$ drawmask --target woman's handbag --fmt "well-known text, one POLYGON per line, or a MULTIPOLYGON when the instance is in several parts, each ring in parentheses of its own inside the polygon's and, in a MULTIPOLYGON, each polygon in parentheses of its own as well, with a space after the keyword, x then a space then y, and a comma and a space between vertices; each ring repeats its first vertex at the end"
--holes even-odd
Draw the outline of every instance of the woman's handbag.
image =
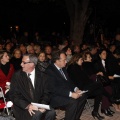
POLYGON ((97 75, 96 80, 96 81, 101 83, 103 85, 101 86, 106 86, 110 85, 110 81, 107 77, 99 75, 97 75))

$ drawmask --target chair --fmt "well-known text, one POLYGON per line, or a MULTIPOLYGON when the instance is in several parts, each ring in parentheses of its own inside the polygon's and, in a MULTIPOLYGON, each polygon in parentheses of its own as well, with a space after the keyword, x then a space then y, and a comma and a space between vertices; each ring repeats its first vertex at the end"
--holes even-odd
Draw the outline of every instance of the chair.
POLYGON ((85 109, 87 109, 87 105, 90 112, 91 113, 93 109, 92 106, 93 108, 93 97, 91 97, 87 99, 86 102, 85 109), (91 102, 92 102, 92 103, 91 104, 91 102))
POLYGON ((8 108, 11 108, 13 105, 14 104, 10 101, 6 102, 6 99, 3 92, 2 88, 0 86, 0 98, 4 100, 2 101, 4 102, 0 103, 0 109, 3 109, 5 111, 6 108, 7 115, 10 115, 10 113, 8 108))

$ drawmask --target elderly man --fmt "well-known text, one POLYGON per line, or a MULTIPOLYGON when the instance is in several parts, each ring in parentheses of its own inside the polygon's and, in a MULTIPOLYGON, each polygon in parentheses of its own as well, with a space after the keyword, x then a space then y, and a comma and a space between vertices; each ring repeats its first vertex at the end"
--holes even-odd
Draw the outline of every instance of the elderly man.
POLYGON ((31 54, 27 54, 23 56, 21 65, 23 69, 16 72, 15 73, 12 78, 10 89, 10 97, 14 105, 13 108, 13 110, 16 120, 41 120, 43 113, 45 114, 45 120, 54 120, 55 118, 55 113, 53 109, 49 110, 49 111, 45 109, 39 108, 36 106, 31 104, 32 102, 37 103, 45 104, 49 104, 49 92, 47 88, 47 76, 43 73, 42 73, 35 67, 37 63, 37 58, 35 55, 31 54))

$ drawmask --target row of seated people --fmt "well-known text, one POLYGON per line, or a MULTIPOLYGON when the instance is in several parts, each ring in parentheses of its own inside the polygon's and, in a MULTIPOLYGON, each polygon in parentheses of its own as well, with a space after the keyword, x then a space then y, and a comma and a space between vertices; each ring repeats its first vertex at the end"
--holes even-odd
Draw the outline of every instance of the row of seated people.
MULTIPOLYGON (((60 78, 56 78, 60 76, 56 76, 57 74, 58 73, 54 71, 56 70, 51 68, 53 67, 53 66, 57 68, 64 68, 66 65, 66 57, 64 53, 62 52, 58 53, 58 55, 57 52, 52 56, 52 62, 55 64, 51 64, 47 69, 46 72, 50 81, 51 82, 46 81, 49 83, 49 90, 50 90, 52 94, 51 101, 51 106, 55 108, 58 107, 64 106, 66 109, 66 120, 71 118, 72 120, 78 119, 82 113, 83 108, 85 103, 86 98, 91 96, 95 96, 95 100, 94 109, 92 113, 93 117, 97 117, 99 119, 103 119, 103 117, 99 115, 98 111, 100 102, 101 102, 101 98, 103 103, 105 102, 104 98, 103 100, 102 97, 102 92, 104 96, 106 100, 107 98, 108 99, 107 104, 112 101, 111 100, 111 93, 110 89, 111 91, 110 85, 104 87, 104 90, 100 83, 96 83, 94 80, 93 74, 90 76, 88 78, 84 78, 88 75, 81 70, 83 69, 76 70, 84 73, 83 76, 81 76, 79 80, 76 78, 76 74, 75 77, 72 69, 72 73, 70 73, 70 66, 73 64, 74 66, 77 62, 79 64, 76 64, 82 66, 82 62, 83 55, 74 60, 73 63, 71 62, 75 57, 75 54, 72 58, 68 64, 68 72, 71 79, 74 82, 75 86, 72 85, 71 89, 77 86, 77 87, 74 91, 69 88, 70 86, 68 83, 64 83, 67 81, 61 82, 60 78), (82 101, 80 105, 80 102, 78 107, 81 107, 77 109, 80 111, 76 111, 76 115, 72 113, 70 115, 69 110, 72 109, 71 113, 72 112, 76 109, 75 105, 73 106, 72 106, 74 101, 75 102, 76 100, 77 98, 79 102, 82 101), (82 96, 79 94, 77 93, 80 93, 80 90, 85 90, 83 89, 88 89, 89 91, 88 93, 82 96), (95 82, 89 81, 89 80, 91 77, 92 76, 93 81, 95 82), (69 103, 71 107, 67 107, 68 103, 69 103), (76 85, 76 83, 77 79, 79 81, 76 85), (66 84, 66 87, 62 85, 65 84, 66 84), (67 92, 65 92, 67 88, 68 88, 67 92), (62 89, 65 93, 63 94, 62 89), (68 92, 69 90, 69 95, 67 94, 68 92), (56 94, 58 94, 57 98, 56 95, 56 94), (84 82, 81 80, 85 80, 84 82), (63 99, 64 97, 65 97, 64 101, 63 99), (71 101, 71 98, 73 98, 73 99, 71 101), (56 73, 50 73, 53 72, 54 72, 56 73), (62 94, 63 96, 61 99, 62 94), (63 89, 66 88, 65 90, 63 89), (53 103, 52 101, 53 98, 53 103), (58 56, 56 56, 57 54, 58 56), (81 61, 79 61, 80 59, 81 61), (73 76, 71 76, 72 74, 73 76), (103 92, 101 91, 105 91, 103 92), (60 95, 60 99, 59 97, 60 95), (61 101, 63 100, 63 102, 61 101), (77 118, 76 117, 77 115, 77 118)), ((1 62, 3 66, 6 65, 6 66, 5 67, 1 67, 2 72, 6 73, 8 75, 9 71, 11 77, 6 79, 9 81, 11 81, 10 80, 14 71, 14 70, 11 66, 13 65, 9 64, 5 65, 7 64, 5 63, 9 63, 9 57, 7 53, 5 52, 4 51, 1 55, 1 62)), ((112 116, 113 111, 110 110, 109 107, 110 104, 104 108, 105 106, 103 105, 102 112, 109 116, 112 116)), ((21 62, 22 70, 26 72, 25 65, 32 63, 35 63, 32 61, 26 62, 22 60, 22 64, 21 62)), ((98 72, 95 73, 102 75, 106 74, 106 67, 103 72, 97 67, 98 72), (105 70, 105 74, 104 72, 105 70)), ((68 81, 69 81, 69 77, 68 77, 66 72, 63 70, 65 75, 68 81)), ((112 76, 108 76, 109 79, 113 79, 113 77, 112 76)), ((102 50, 100 54, 104 52, 106 52, 106 50, 102 50)), ((78 105, 78 102, 75 104, 77 105, 78 105)), ((2 87, 5 88, 5 85, 2 87)), ((13 88, 15 89, 15 85, 13 88)), ((14 96, 13 94, 10 96, 14 96)), ((32 109, 30 106, 30 110, 32 109)), ((106 59, 105 56, 104 59, 106 59)), ((13 80, 14 82, 16 81, 14 80, 13 80)), ((91 54, 86 54, 89 55, 91 54)), ((27 57, 29 58, 28 55, 27 57)), ((24 59, 27 60, 29 59, 24 59)), ((2 76, 1 79, 3 78, 2 76)), ((11 91, 13 92, 12 89, 11 91)), ((100 66, 99 64, 98 66, 100 66)), ((91 69, 90 67, 89 69, 91 69)), ((75 73, 77 73, 76 71, 75 73)), ((18 92, 17 90, 16 92, 18 92)), ((40 111, 42 111, 41 109, 40 111)), ((31 111, 30 113, 32 113, 31 111)), ((25 119, 24 117, 23 119, 25 119)), ((93 69, 93 66, 92 67, 93 69)), ((79 74, 80 76, 80 73, 79 74)))

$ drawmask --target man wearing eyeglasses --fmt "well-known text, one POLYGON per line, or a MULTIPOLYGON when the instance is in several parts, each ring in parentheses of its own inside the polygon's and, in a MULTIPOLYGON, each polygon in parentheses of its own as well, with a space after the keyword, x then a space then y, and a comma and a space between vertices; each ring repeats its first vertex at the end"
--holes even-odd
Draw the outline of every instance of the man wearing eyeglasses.
POLYGON ((35 103, 45 104, 48 105, 50 97, 49 96, 49 92, 47 88, 47 76, 43 73, 42 73, 35 67, 37 63, 38 60, 36 56, 32 54, 27 54, 23 56, 21 66, 22 66, 22 70, 17 71, 13 76, 11 81, 10 92, 10 97, 14 105, 13 106, 13 110, 16 120, 41 120, 43 115, 44 117, 45 115, 45 120, 54 120, 55 118, 55 113, 53 109, 49 110, 43 109, 44 108, 39 108, 36 106, 31 104, 32 102, 35 103))

